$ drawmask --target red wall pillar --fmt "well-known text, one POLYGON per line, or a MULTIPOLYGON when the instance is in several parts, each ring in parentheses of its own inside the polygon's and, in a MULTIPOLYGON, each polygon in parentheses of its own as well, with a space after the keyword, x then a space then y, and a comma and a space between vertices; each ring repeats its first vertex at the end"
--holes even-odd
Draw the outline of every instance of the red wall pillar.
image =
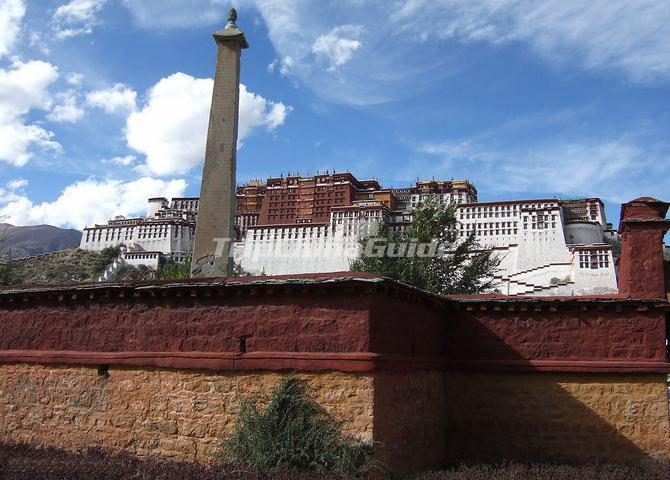
POLYGON ((635 298, 666 298, 665 287, 663 248, 663 238, 670 226, 670 220, 665 219, 670 204, 648 197, 642 197, 622 205, 621 214, 621 220, 619 229, 622 235, 622 249, 619 261, 619 295, 635 298))

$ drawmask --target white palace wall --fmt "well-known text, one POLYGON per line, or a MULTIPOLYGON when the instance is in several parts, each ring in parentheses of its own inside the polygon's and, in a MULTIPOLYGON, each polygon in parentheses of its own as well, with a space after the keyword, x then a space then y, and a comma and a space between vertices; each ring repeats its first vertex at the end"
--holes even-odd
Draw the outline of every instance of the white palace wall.
POLYGON ((122 245, 133 246, 145 251, 160 252, 167 254, 174 252, 189 252, 192 248, 193 231, 189 225, 178 225, 167 222, 154 222, 149 225, 142 224, 128 225, 108 225, 84 229, 80 244, 80 248, 91 251, 100 251, 108 247, 113 247, 122 245))
POLYGON ((265 228, 255 228, 248 231, 244 242, 239 242, 234 249, 236 262, 240 263, 245 271, 253 275, 275 275, 301 273, 314 273, 344 271, 350 270, 350 262, 357 257, 358 245, 356 236, 343 236, 341 231, 334 230, 327 226, 307 226, 300 226, 265 228))
MULTIPOLYGON (((459 207, 459 228, 463 238, 474 232, 482 247, 493 248, 501 260, 499 271, 494 277, 498 284, 495 290, 508 295, 565 295, 607 293, 616 292, 616 279, 612 254, 609 246, 603 244, 581 245, 566 245, 563 215, 558 201, 539 200, 526 203, 459 207), (585 255, 599 259, 596 263, 584 262, 585 255)), ((235 249, 235 259, 248 273, 274 275, 298 273, 320 273, 349 270, 351 263, 358 255, 358 236, 381 218, 357 216, 352 213, 350 217, 341 218, 333 216, 329 225, 300 225, 250 228, 243 243, 238 243, 235 249)))

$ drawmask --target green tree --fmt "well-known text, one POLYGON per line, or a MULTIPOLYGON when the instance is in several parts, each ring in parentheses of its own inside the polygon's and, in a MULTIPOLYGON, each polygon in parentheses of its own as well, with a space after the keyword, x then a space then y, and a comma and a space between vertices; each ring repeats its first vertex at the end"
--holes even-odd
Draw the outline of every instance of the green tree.
POLYGON ((445 294, 474 294, 492 290, 496 284, 493 275, 499 267, 500 259, 489 249, 484 249, 479 246, 474 234, 461 237, 457 219, 455 206, 442 207, 433 202, 426 202, 418 206, 413 214, 413 220, 404 232, 395 232, 385 223, 380 223, 373 235, 363 236, 359 241, 359 256, 351 263, 351 270, 379 274, 434 293, 445 294), (424 248, 419 245, 431 245, 424 248))

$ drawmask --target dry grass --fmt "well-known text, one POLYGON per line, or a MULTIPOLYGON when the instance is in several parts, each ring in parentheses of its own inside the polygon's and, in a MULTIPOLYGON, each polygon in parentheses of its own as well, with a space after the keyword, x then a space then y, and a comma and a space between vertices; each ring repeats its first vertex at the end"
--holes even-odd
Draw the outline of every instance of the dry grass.
POLYGON ((42 256, 20 260, 15 260, 8 263, 12 270, 13 279, 12 284, 65 284, 96 280, 97 276, 94 270, 94 263, 99 254, 95 252, 89 252, 75 248, 43 254, 42 256))
POLYGON ((149 480, 322 480, 336 477, 329 477, 318 474, 305 474, 294 472, 287 472, 270 476, 256 472, 223 465, 204 465, 195 463, 177 462, 154 459, 141 459, 125 454, 110 454, 97 449, 90 449, 84 452, 75 454, 52 448, 36 448, 23 445, 0 445, 0 478, 7 480, 113 480, 126 479, 149 480))
POLYGON ((584 465, 580 466, 536 464, 532 465, 514 464, 499 466, 480 465, 464 466, 455 469, 426 473, 415 478, 415 480, 668 480, 670 476, 670 463, 654 463, 644 467, 631 465, 584 465))
MULTIPOLYGON (((222 465, 204 465, 195 463, 177 462, 155 459, 141 459, 125 454, 110 454, 97 449, 92 449, 76 454, 53 448, 37 448, 24 445, 12 445, 0 444, 0 478, 8 480, 112 480, 125 479, 148 480, 296 480, 334 480, 339 477, 313 473, 285 472, 274 475, 265 475, 259 472, 222 465)), ((591 465, 579 466, 536 464, 532 465, 512 464, 500 466, 478 465, 427 473, 417 476, 412 480, 666 480, 670 478, 670 463, 655 463, 645 467, 621 465, 591 465)))

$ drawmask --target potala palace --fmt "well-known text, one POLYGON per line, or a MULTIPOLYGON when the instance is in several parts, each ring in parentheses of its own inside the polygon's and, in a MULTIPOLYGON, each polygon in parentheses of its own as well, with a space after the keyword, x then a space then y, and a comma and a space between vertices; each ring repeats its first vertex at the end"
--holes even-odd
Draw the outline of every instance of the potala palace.
MULTIPOLYGON (((602 201, 597 198, 573 200, 548 199, 478 202, 476 188, 466 180, 425 180, 407 188, 384 188, 375 180, 358 180, 350 173, 323 172, 311 177, 295 175, 252 181, 237 188, 236 237, 234 241, 234 258, 248 273, 271 275, 346 271, 357 254, 359 236, 381 221, 396 230, 404 229, 411 221, 413 211, 419 203, 432 199, 442 205, 456 204, 460 235, 464 237, 474 232, 482 248, 493 248, 502 258, 496 290, 508 295, 579 295, 616 292, 616 276, 612 248, 608 241, 617 240, 618 234, 606 220, 602 201)), ((81 243, 81 249, 97 251, 109 246, 124 246, 120 263, 157 268, 161 259, 170 258, 180 262, 192 252, 199 198, 150 198, 146 217, 137 218, 117 217, 106 224, 85 228, 81 243)))

